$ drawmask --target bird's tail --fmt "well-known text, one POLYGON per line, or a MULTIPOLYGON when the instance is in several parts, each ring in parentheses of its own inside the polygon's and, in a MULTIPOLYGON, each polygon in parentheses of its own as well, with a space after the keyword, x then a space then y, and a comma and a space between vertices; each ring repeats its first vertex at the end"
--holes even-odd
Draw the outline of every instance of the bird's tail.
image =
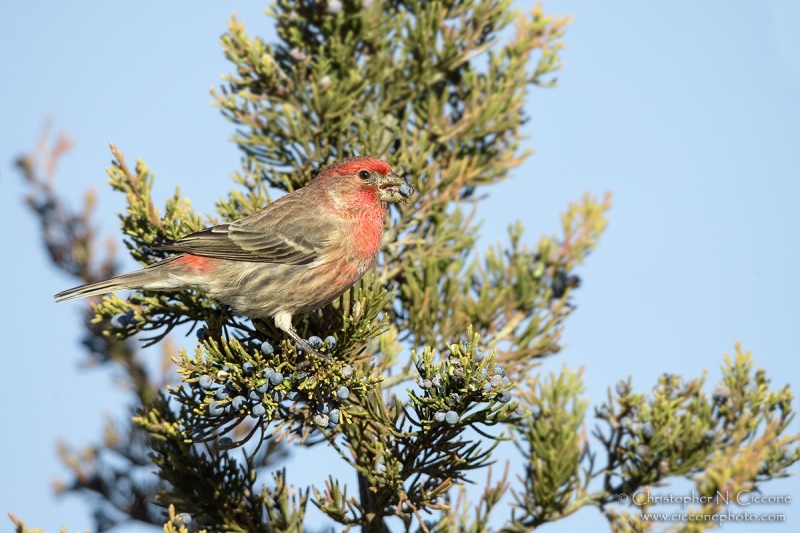
POLYGON ((179 256, 176 256, 150 266, 144 269, 116 276, 109 279, 79 286, 57 293, 55 297, 57 303, 87 297, 100 295, 120 290, 135 290, 139 289, 154 290, 167 290, 173 288, 170 282, 170 273, 174 270, 171 265, 165 268, 168 263, 172 263, 179 256))

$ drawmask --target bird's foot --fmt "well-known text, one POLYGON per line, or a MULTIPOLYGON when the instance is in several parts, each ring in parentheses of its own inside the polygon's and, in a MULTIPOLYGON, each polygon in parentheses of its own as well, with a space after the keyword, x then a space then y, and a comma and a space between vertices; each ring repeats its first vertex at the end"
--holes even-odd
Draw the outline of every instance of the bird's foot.
MULTIPOLYGON (((311 346, 309 342, 299 336, 292 326, 292 315, 288 312, 282 311, 275 314, 273 318, 276 326, 287 334, 307 356, 315 357, 328 360, 332 359, 330 355, 321 353, 311 346)), ((307 359, 298 363, 298 369, 307 368, 312 362, 307 359)))
MULTIPOLYGON (((296 342, 299 347, 307 356, 316 357, 327 360, 331 360, 332 358, 330 354, 320 352, 311 346, 307 341, 302 339, 295 331, 291 330, 286 333, 296 342)), ((311 359, 306 359, 299 362, 297 366, 298 370, 303 370, 309 367, 311 363, 311 359)))

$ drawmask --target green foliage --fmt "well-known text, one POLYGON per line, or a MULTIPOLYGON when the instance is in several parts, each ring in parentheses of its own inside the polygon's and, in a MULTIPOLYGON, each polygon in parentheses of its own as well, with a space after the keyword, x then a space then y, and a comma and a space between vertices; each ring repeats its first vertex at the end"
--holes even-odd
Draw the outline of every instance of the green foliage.
POLYGON ((486 386, 495 372, 496 361, 492 355, 478 362, 474 359, 479 337, 468 332, 469 343, 451 346, 448 359, 436 364, 433 351, 429 348, 412 358, 419 376, 418 381, 423 392, 410 391, 410 398, 406 403, 394 395, 386 405, 381 394, 356 395, 356 399, 348 410, 351 421, 340 426, 344 441, 338 443, 331 434, 325 435, 344 460, 356 470, 369 488, 369 495, 357 505, 331 489, 339 485, 334 481, 329 483, 327 494, 316 492, 317 504, 324 513, 343 525, 373 527, 375 521, 392 514, 398 515, 410 527, 412 518, 422 509, 436 509, 454 483, 466 480, 467 473, 489 464, 494 443, 484 450, 480 440, 471 441, 466 435, 468 428, 492 440, 481 428, 505 422, 512 418, 514 404, 503 403, 497 399, 509 386, 486 386), (454 421, 437 420, 435 413, 458 415, 454 421), (369 515, 377 510, 381 512, 376 518, 369 515))
MULTIPOLYGON (((615 531, 643 531, 653 525, 617 506, 619 495, 652 488, 672 477, 689 478, 704 495, 723 487, 749 487, 781 475, 800 458, 796 436, 784 435, 793 416, 789 388, 774 392, 747 352, 726 360, 722 381, 709 398, 700 379, 689 381, 665 374, 651 392, 636 393, 629 382, 620 382, 596 411, 595 440, 587 435, 581 374, 565 369, 558 375, 529 377, 540 359, 557 353, 581 266, 604 232, 610 200, 587 195, 564 212, 560 232, 527 245, 521 224, 510 225, 508 241, 479 252, 474 212, 486 188, 507 178, 531 151, 521 150, 520 126, 525 122, 524 101, 529 86, 553 86, 566 19, 547 16, 539 5, 526 15, 512 9, 510 0, 420 1, 343 1, 339 12, 326 2, 277 0, 267 12, 276 22, 279 43, 266 43, 233 18, 221 46, 235 69, 213 95, 222 115, 238 127, 234 139, 244 155, 242 168, 234 173, 235 188, 216 203, 216 214, 202 217, 178 189, 160 210, 152 200, 153 173, 139 160, 132 171, 113 144, 109 184, 127 198, 120 228, 131 256, 145 267, 165 257, 151 246, 203 228, 203 224, 231 221, 254 212, 271 201, 270 194, 296 190, 332 161, 360 153, 381 157, 406 173, 419 194, 389 213, 379 265, 338 300, 297 320, 298 333, 336 339, 319 349, 332 357, 305 359, 271 322, 232 316, 229 309, 196 291, 133 294, 127 301, 114 295, 94 300, 86 321, 87 346, 95 362, 119 365, 137 395, 137 413, 128 426, 109 426, 99 454, 61 450, 76 479, 61 489, 95 493, 100 532, 130 518, 161 526, 167 531, 302 531, 309 501, 335 524, 374 532, 399 525, 405 530, 484 532, 501 523, 504 531, 526 532, 592 505, 600 509, 615 531), (331 477, 303 490, 289 486, 283 469, 266 485, 260 478, 294 446, 330 446, 357 474, 356 490, 331 477), (493 462, 492 450, 510 440, 515 443, 525 473, 518 482, 489 477, 476 503, 463 488, 493 462), (162 343, 164 376, 152 376, 129 337, 144 333, 149 344, 162 343), (168 333, 202 328, 195 347, 174 348, 168 333), (497 505, 508 490, 513 491, 512 516, 498 516, 497 505), (110 328, 111 319, 123 312, 132 318, 124 328, 110 328), (140 471, 155 471, 158 479, 136 476, 140 471)), ((115 274, 114 260, 97 261, 89 208, 75 216, 58 200, 31 157, 19 162, 34 191, 29 202, 38 216, 54 263, 89 283, 115 274)), ((51 156, 55 159, 65 150, 59 143, 51 156)))
MULTIPOLYGON (((533 393, 524 397, 530 413, 516 429, 527 448, 520 449, 530 462, 526 468, 525 491, 515 491, 517 512, 507 530, 526 531, 543 523, 566 516, 587 505, 600 507, 614 531, 645 531, 654 524, 642 522, 639 513, 632 514, 614 507, 621 495, 629 496, 642 489, 646 495, 668 478, 678 476, 693 481, 698 494, 704 496, 753 490, 758 482, 787 475, 786 469, 796 461, 800 450, 795 445, 800 435, 782 435, 794 415, 790 407, 793 397, 787 387, 777 392, 769 391, 763 370, 753 371, 752 357, 737 346, 734 361, 726 355, 722 379, 710 395, 703 393, 704 378, 685 382, 678 376, 664 374, 650 393, 634 393, 629 382, 621 381, 608 394, 608 400, 594 412, 600 422, 593 433, 603 447, 607 458, 605 463, 597 465, 581 427, 586 403, 578 397, 582 389, 579 377, 568 370, 543 382, 537 379, 530 383, 533 393), (589 484, 596 480, 601 481, 601 490, 593 490, 597 483, 589 484)), ((707 504, 696 513, 710 515, 721 511, 721 504, 707 504)), ((703 530, 713 523, 688 523, 691 530, 703 530)), ((647 513, 650 505, 639 505, 640 512, 647 513)))
POLYGON ((546 381, 528 378, 529 392, 524 398, 528 413, 515 428, 518 435, 519 449, 528 462, 525 468, 524 491, 514 491, 516 503, 511 525, 521 531, 568 514, 574 510, 571 506, 573 495, 581 495, 580 476, 581 461, 587 456, 586 437, 581 430, 587 402, 579 396, 583 391, 580 377, 566 368, 560 376, 550 375, 546 381))

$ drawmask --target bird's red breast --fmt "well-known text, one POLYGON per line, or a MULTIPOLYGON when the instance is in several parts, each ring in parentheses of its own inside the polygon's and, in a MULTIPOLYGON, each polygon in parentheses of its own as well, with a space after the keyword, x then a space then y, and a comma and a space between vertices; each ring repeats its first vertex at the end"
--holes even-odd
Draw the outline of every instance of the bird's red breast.
POLYGON ((360 260, 368 263, 367 268, 373 263, 381 247, 383 231, 383 220, 387 209, 384 205, 377 208, 363 211, 356 216, 353 221, 351 236, 357 256, 360 260))

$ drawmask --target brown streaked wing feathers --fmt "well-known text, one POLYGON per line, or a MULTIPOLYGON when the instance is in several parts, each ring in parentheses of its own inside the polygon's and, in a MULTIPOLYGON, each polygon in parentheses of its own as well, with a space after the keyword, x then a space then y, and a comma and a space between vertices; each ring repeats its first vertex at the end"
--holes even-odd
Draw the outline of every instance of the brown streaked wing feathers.
POLYGON ((300 196, 296 193, 282 198, 256 213, 235 222, 211 227, 188 235, 174 242, 152 246, 156 249, 231 260, 302 265, 314 262, 328 245, 336 229, 334 223, 319 216, 314 211, 310 212, 304 202, 298 202, 300 196))

